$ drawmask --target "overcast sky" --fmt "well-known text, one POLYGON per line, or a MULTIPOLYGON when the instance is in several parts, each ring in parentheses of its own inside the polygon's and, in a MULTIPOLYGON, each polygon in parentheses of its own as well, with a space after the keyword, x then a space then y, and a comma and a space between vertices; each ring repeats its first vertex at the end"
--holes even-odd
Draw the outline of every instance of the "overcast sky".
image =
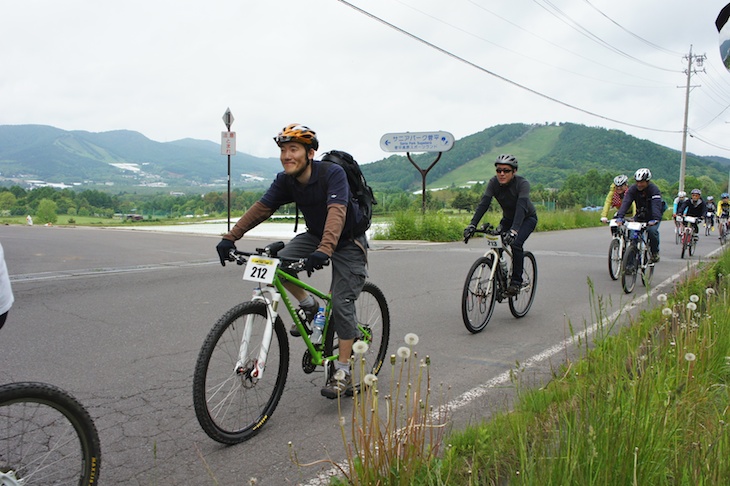
POLYGON ((370 16, 339 0, 125 0, 5 0, 0 8, 0 124, 45 124, 67 130, 106 131, 128 128, 161 143, 189 137, 220 142, 224 112, 229 106, 235 118, 232 128, 237 134, 238 151, 264 157, 279 156, 272 138, 287 123, 298 122, 317 130, 323 150, 337 148, 352 152, 362 163, 390 156, 379 148, 380 136, 394 132, 444 130, 458 139, 498 124, 570 122, 616 129, 681 150, 688 50, 707 57, 700 72, 691 77, 688 152, 730 157, 730 76, 721 63, 715 19, 728 0, 353 0, 351 4, 368 12, 370 16))

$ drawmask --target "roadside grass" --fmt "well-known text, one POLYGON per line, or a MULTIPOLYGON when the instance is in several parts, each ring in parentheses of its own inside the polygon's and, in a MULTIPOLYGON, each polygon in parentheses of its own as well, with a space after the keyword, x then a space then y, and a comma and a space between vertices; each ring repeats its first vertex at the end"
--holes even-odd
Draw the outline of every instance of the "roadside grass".
POLYGON ((513 374, 517 398, 512 411, 496 413, 489 421, 454 433, 446 439, 448 445, 442 459, 428 468, 441 473, 424 475, 421 484, 457 484, 469 485, 526 484, 633 484, 723 484, 730 476, 730 394, 728 388, 730 376, 730 255, 726 252, 720 259, 678 286, 673 294, 657 296, 656 306, 625 327, 613 329, 615 322, 606 323, 611 332, 598 332, 590 346, 584 341, 582 359, 567 362, 546 385, 536 388, 520 383, 520 373, 513 374))
POLYGON ((429 376, 430 360, 403 360, 398 374, 391 376, 391 389, 379 400, 376 379, 361 397, 355 396, 351 418, 339 417, 347 460, 340 466, 341 476, 330 478, 330 484, 437 485, 647 485, 680 485, 725 484, 730 476, 730 316, 730 253, 725 252, 717 262, 704 264, 703 268, 675 286, 674 293, 657 295, 653 306, 622 327, 622 315, 609 320, 600 297, 592 296, 593 312, 600 325, 591 339, 579 339, 579 357, 554 370, 551 381, 538 388, 524 379, 519 362, 511 375, 516 398, 510 410, 495 410, 488 420, 445 435, 439 432, 450 416, 430 396, 429 376), (408 406, 397 407, 390 403, 397 396, 408 406), (352 423, 350 438, 345 433, 345 423, 352 423), (427 373, 413 372, 412 364, 427 373))

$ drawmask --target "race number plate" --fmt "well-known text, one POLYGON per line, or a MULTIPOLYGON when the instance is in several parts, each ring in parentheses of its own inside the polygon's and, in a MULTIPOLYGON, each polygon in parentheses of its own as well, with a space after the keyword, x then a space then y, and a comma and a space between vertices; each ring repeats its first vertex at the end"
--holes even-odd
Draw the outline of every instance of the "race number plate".
POLYGON ((269 284, 273 282, 275 272, 280 260, 275 258, 270 258, 258 256, 251 256, 247 263, 244 272, 243 279, 247 280, 267 283, 269 284))
POLYGON ((487 245, 488 247, 497 249, 503 247, 502 243, 502 239, 500 235, 496 235, 486 234, 485 237, 486 237, 487 245))
POLYGON ((639 222, 628 222, 626 225, 629 230, 633 230, 636 231, 641 230, 642 226, 643 225, 639 222))

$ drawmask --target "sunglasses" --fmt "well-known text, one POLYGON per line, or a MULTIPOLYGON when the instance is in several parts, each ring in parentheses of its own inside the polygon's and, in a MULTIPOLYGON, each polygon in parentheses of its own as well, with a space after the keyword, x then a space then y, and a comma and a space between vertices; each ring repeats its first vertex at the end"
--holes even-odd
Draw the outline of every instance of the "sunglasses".
POLYGON ((499 168, 497 168, 496 171, 496 173, 512 173, 513 171, 513 169, 499 168))

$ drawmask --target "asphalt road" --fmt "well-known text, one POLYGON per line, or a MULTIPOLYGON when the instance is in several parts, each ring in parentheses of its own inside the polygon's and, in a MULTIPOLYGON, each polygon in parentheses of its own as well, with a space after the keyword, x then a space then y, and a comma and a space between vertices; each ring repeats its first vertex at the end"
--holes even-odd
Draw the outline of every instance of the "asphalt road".
MULTIPOLYGON (((227 309, 249 297, 251 284, 242 280, 240 266, 221 267, 213 249, 219 238, 213 236, 83 228, 2 226, 0 233, 17 300, 0 335, 0 382, 28 380, 51 382, 71 392, 87 406, 99 429, 102 445, 101 485, 248 484, 249 478, 256 478, 259 485, 317 484, 316 476, 330 466, 297 467, 290 459, 289 441, 302 463, 327 458, 339 461, 344 457, 338 422, 337 402, 320 397, 323 373, 303 374, 299 364, 304 346, 291 338, 292 361, 282 401, 262 432, 247 443, 225 447, 209 439, 197 424, 192 405, 192 373, 199 349, 210 327, 227 309)), ((406 332, 419 334, 418 356, 430 356, 432 382, 447 387, 441 405, 448 405, 450 425, 457 428, 489 418, 490 414, 509 405, 515 387, 507 378, 510 370, 518 370, 527 383, 543 383, 562 362, 583 352, 565 341, 610 314, 618 325, 627 322, 629 314, 646 305, 647 294, 639 282, 634 294, 627 296, 607 272, 608 228, 533 233, 525 246, 537 256, 539 276, 536 301, 526 318, 514 319, 505 304, 498 305, 486 330, 474 336, 461 323, 459 298, 468 267, 485 249, 477 239, 469 243, 375 242, 369 256, 371 280, 381 287, 388 299, 392 318, 391 353, 401 345, 406 332)), ((679 260, 680 248, 674 244, 672 223, 662 223, 662 261, 657 265, 653 284, 663 284, 665 290, 697 261, 720 249, 716 235, 701 238, 695 258, 679 260)), ((329 277, 325 271, 312 276, 313 285, 327 288, 329 277)), ((237 246, 251 249, 270 240, 244 239, 237 246)), ((381 386, 388 386, 388 366, 381 375, 381 386)), ((347 401, 342 408, 347 419, 352 407, 347 401)))

